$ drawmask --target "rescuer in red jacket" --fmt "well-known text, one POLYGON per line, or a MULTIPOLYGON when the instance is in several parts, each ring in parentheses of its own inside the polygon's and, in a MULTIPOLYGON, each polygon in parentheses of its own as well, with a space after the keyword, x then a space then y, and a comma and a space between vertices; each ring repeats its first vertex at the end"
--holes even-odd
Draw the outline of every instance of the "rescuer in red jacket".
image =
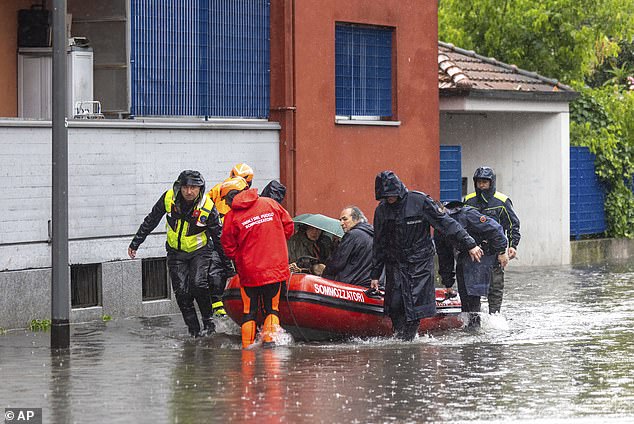
POLYGON ((262 300, 265 313, 262 341, 265 347, 273 346, 272 336, 279 324, 279 303, 281 283, 290 277, 286 240, 290 238, 294 231, 294 224, 288 212, 278 203, 271 199, 258 196, 256 189, 249 189, 246 180, 235 178, 224 183, 221 187, 221 196, 231 208, 225 217, 221 240, 226 256, 235 261, 237 272, 240 278, 244 317, 241 328, 243 349, 249 347, 255 341, 258 298, 262 300))

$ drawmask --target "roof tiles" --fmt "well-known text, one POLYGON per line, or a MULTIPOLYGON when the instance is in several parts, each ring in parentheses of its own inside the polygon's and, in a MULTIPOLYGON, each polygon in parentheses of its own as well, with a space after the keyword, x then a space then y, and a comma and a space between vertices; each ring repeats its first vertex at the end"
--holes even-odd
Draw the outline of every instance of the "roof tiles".
POLYGON ((488 58, 471 51, 464 50, 447 43, 438 42, 438 75, 440 92, 459 92, 490 91, 548 93, 556 92, 575 93, 572 88, 561 83, 556 80, 547 78, 536 73, 523 70, 514 65, 509 65, 492 58, 488 58))

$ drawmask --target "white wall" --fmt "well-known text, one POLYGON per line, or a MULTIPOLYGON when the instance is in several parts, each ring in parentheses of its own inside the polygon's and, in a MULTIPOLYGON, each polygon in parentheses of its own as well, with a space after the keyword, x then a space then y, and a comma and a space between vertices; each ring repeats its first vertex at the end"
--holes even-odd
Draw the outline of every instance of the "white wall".
POLYGON ((468 178, 468 191, 473 192, 472 176, 477 166, 488 165, 495 169, 497 176, 497 190, 506 194, 511 198, 521 222, 521 238, 516 265, 555 265, 570 263, 569 195, 569 117, 567 112, 549 113, 519 112, 488 112, 466 113, 442 112, 440 122, 441 145, 462 145, 462 176, 468 178))
MULTIPOLYGON (((266 122, 244 123, 174 123, 111 121, 69 122, 69 231, 71 263, 97 263, 127 258, 127 246, 145 216, 164 191, 170 187, 182 169, 195 169, 201 171, 208 183, 207 189, 226 178, 234 164, 246 161, 255 171, 254 186, 262 188, 270 179, 279 178, 279 124, 266 122)), ((0 195, 3 207, 0 223, 0 271, 49 267, 48 222, 51 218, 51 135, 50 122, 6 121, 0 121, 0 195)), ((139 251, 139 257, 163 256, 165 235, 149 236, 139 251)), ((155 231, 164 232, 162 223, 155 231)))

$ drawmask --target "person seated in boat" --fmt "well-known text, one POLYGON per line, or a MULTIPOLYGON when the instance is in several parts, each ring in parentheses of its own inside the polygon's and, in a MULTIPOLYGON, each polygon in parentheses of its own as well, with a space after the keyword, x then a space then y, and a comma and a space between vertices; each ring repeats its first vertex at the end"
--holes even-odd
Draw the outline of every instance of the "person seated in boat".
POLYGON ((435 231, 434 240, 438 256, 439 272, 443 284, 450 292, 456 278, 462 306, 462 311, 470 314, 467 326, 476 328, 480 326, 480 320, 481 296, 487 296, 493 268, 498 261, 503 268, 508 264, 509 258, 506 252, 508 242, 504 233, 503 227, 494 220, 481 213, 476 209, 459 201, 443 202, 442 208, 445 212, 462 226, 483 250, 484 254, 479 262, 472 261, 467 252, 452 245, 441 231, 435 231))
POLYGON ((290 268, 294 273, 298 269, 297 264, 298 259, 302 257, 314 257, 317 263, 311 264, 311 272, 317 275, 321 275, 325 265, 324 264, 329 257, 332 251, 332 240, 319 229, 305 224, 300 224, 296 233, 292 236, 288 242, 288 252, 290 268))
POLYGON ((332 280, 370 288, 372 261, 372 251, 374 232, 373 226, 368 221, 364 214, 357 206, 352 205, 344 208, 340 215, 340 222, 344 235, 339 244, 333 251, 321 276, 332 280))

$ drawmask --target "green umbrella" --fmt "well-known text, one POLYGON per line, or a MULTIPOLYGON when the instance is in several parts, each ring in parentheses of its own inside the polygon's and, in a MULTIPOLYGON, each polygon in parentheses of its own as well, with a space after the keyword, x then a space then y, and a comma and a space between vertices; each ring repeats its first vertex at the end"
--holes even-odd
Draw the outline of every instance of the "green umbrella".
POLYGON ((339 220, 320 214, 301 214, 292 219, 296 224, 303 224, 311 226, 319 229, 332 235, 342 238, 344 234, 343 230, 340 225, 339 220))

